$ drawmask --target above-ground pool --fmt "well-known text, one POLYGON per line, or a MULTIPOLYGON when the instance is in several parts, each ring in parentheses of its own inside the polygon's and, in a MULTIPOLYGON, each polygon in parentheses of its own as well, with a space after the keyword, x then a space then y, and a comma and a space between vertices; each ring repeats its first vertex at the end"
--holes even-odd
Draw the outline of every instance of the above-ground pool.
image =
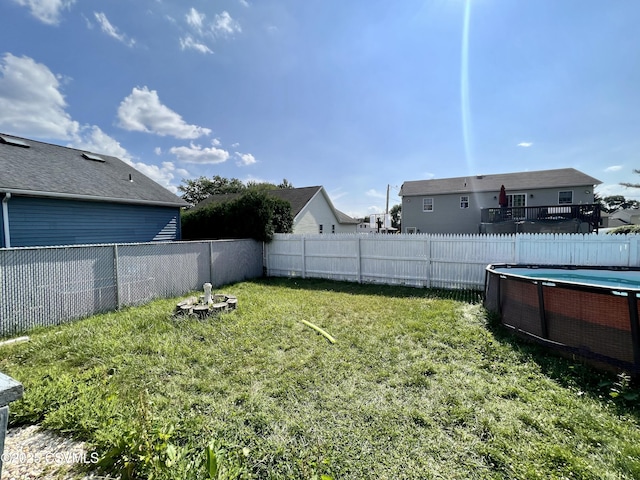
POLYGON ((640 299, 640 269, 615 267, 600 268, 588 267, 560 267, 494 264, 486 267, 484 304, 487 310, 500 316, 502 324, 519 333, 558 350, 582 357, 596 366, 627 371, 635 376, 640 375, 640 325, 638 319, 638 306, 640 299))

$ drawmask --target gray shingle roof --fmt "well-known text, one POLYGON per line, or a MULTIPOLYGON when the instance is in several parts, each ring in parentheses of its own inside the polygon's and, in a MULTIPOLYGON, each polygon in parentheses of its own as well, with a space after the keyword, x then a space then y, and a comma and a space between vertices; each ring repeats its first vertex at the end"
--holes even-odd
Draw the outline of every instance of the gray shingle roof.
POLYGON ((136 203, 175 206, 187 206, 185 201, 118 158, 8 135, 0 134, 8 140, 17 139, 28 144, 29 148, 9 144, 0 140, 0 191, 23 195, 46 196, 57 196, 90 200, 101 200, 126 203, 136 203), (105 161, 92 160, 84 157, 82 153, 88 153, 105 161))
POLYGON ((450 178, 413 181, 407 181, 403 183, 400 194, 401 196, 430 195, 471 192, 499 191, 502 184, 508 190, 551 188, 602 184, 602 182, 573 168, 558 169, 500 174, 484 175, 450 178))
POLYGON ((352 224, 356 225, 360 223, 360 220, 354 218, 336 209, 335 210, 338 215, 338 219, 339 223, 344 224, 352 224))
MULTIPOLYGON (((322 190, 322 186, 310 186, 312 187, 293 188, 269 190, 268 194, 289 202, 291 206, 294 219, 310 201, 317 194, 322 190)), ((220 203, 234 200, 239 197, 241 193, 212 195, 196 205, 195 208, 199 208, 214 203, 220 203)), ((334 208, 340 224, 356 224, 359 222, 354 219, 334 208)))

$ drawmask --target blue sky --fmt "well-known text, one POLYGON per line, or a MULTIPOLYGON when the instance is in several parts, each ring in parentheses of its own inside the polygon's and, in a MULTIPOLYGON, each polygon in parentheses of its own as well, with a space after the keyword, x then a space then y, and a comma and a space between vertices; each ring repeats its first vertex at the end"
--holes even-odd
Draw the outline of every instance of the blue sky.
POLYGON ((617 186, 620 181, 640 182, 632 169, 640 167, 640 2, 589 0, 351 0, 226 0, 181 2, 173 0, 0 0, 0 132, 116 155, 174 192, 182 179, 216 175, 277 183, 286 178, 297 187, 323 185, 337 208, 356 217, 384 211, 387 185, 390 191, 390 206, 400 202, 397 191, 404 181, 568 167, 574 167, 604 182, 595 191, 640 199, 640 191, 617 186))

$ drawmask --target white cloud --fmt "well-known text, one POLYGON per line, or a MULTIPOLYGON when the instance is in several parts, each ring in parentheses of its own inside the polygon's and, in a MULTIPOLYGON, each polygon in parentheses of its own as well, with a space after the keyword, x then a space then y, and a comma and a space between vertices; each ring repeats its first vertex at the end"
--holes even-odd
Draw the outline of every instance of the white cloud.
POLYGON ((374 189, 371 189, 366 192, 366 195, 370 197, 377 198, 385 199, 386 197, 386 193, 379 192, 374 189))
POLYGON ((60 89, 59 76, 54 75, 45 65, 37 63, 29 57, 17 57, 6 53, 0 60, 0 126, 0 130, 26 136, 69 141, 68 145, 74 148, 117 157, 175 193, 178 189, 170 183, 174 178, 175 167, 168 161, 160 167, 135 161, 131 154, 114 139, 105 133, 97 126, 86 125, 82 127, 65 111, 66 103, 60 89))
POLYGON ((640 190, 633 188, 629 188, 622 186, 619 184, 601 184, 595 187, 594 192, 603 198, 609 196, 614 196, 619 195, 623 196, 628 199, 640 200, 640 190))
POLYGON ((255 157, 251 154, 247 153, 248 154, 243 154, 235 151, 235 155, 238 157, 238 161, 235 163, 239 166, 248 166, 256 163, 256 161, 255 157))
POLYGON ((202 31, 205 18, 205 14, 198 12, 193 6, 189 11, 185 17, 188 24, 198 32, 201 33, 202 31))
POLYGON ((194 139, 211 133, 210 129, 186 123, 179 114, 160 103, 156 90, 149 90, 146 86, 141 88, 134 87, 131 94, 122 101, 118 109, 119 126, 127 130, 153 133, 162 136, 167 135, 182 139, 194 139))
POLYGON ((0 60, 0 127, 5 131, 10 131, 16 134, 27 135, 49 138, 71 139, 79 132, 79 124, 71 119, 70 115, 65 110, 67 105, 63 95, 60 90, 60 81, 62 77, 54 75, 47 66, 36 62, 30 57, 17 57, 7 52, 0 60))
POLYGON ((223 36, 230 35, 237 32, 241 32, 241 28, 238 22, 232 19, 231 15, 226 11, 224 11, 220 14, 215 14, 215 20, 211 27, 214 34, 223 36))
POLYGON ((624 167, 620 165, 615 165, 613 166, 608 167, 603 171, 608 172, 615 172, 619 171, 624 167))
POLYGON ((160 156, 162 153, 162 149, 159 147, 155 147, 154 152, 156 155, 160 156))
POLYGON ((75 3, 75 0, 13 0, 18 4, 25 7, 28 7, 32 15, 43 23, 51 25, 58 25, 60 21, 61 10, 68 9, 75 3))
POLYGON ((349 193, 345 191, 343 191, 341 187, 338 188, 330 191, 329 194, 330 199, 334 202, 334 206, 336 201, 344 197, 349 195, 349 193))
POLYGON ((534 144, 531 142, 522 142, 517 145, 517 146, 527 148, 532 146, 534 144))
POLYGON ((234 33, 241 32, 241 28, 238 22, 233 19, 227 11, 215 15, 213 21, 206 22, 206 15, 198 11, 192 7, 185 16, 186 24, 190 32, 180 38, 180 44, 182 50, 192 49, 204 53, 213 53, 205 40, 210 40, 216 37, 224 37, 233 35, 234 33))
POLYGON ((174 172, 175 168, 172 162, 163 162, 161 166, 147 164, 140 162, 132 162, 131 164, 134 168, 164 187, 173 193, 177 193, 178 191, 177 187, 171 183, 175 178, 174 172))
POLYGON ((100 24, 102 31, 111 37, 130 47, 135 44, 135 40, 129 38, 125 35, 119 32, 117 28, 112 25, 104 13, 100 12, 94 12, 94 15, 98 23, 100 24))
POLYGON ((175 172, 183 178, 187 178, 191 176, 190 172, 188 170, 181 168, 176 168, 175 172))
POLYGON ((176 156, 178 160, 186 163, 205 164, 215 164, 222 163, 228 160, 230 155, 227 151, 213 147, 204 148, 198 145, 191 143, 189 147, 182 146, 180 147, 172 147, 169 151, 176 156))
POLYGON ((239 0, 239 3, 244 7, 249 7, 250 5, 248 1, 246 0, 239 0))
POLYGON ((208 54, 213 54, 213 51, 206 45, 195 40, 189 34, 185 37, 180 39, 180 45, 182 50, 189 50, 187 49, 195 50, 201 53, 208 54))
POLYGON ((113 138, 106 134, 97 126, 86 126, 81 128, 78 134, 69 145, 74 148, 85 150, 95 153, 114 156, 132 165, 134 160, 127 150, 123 147, 113 138))
POLYGON ((233 143, 231 146, 232 148, 236 148, 240 146, 240 143, 236 142, 237 143, 233 143))

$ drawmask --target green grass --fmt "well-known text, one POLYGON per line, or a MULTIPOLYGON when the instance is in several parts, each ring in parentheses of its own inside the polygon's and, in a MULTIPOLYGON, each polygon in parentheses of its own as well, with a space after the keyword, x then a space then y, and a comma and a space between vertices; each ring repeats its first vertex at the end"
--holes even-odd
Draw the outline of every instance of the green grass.
POLYGON ((230 285, 221 291, 238 296, 239 310, 205 321, 171 318, 176 299, 165 300, 31 333, 31 342, 0 348, 0 370, 25 384, 24 399, 11 404, 10 424, 36 423, 90 442, 102 458, 102 467, 125 478, 354 479, 609 479, 640 478, 640 412, 635 405, 636 390, 623 378, 599 373, 513 338, 489 320, 474 294, 308 280, 271 279, 230 285), (337 339, 334 344, 300 320, 313 323, 337 339))

